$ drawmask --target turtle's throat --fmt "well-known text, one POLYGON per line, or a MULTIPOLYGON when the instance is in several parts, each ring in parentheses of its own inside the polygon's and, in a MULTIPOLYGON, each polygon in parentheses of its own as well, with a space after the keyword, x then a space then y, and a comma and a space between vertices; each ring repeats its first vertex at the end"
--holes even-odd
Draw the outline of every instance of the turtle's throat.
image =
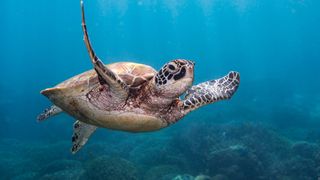
POLYGON ((145 87, 141 94, 141 101, 146 107, 146 108, 154 110, 159 110, 167 108, 178 98, 174 97, 169 97, 156 87, 155 83, 151 80, 147 86, 145 86, 145 87))

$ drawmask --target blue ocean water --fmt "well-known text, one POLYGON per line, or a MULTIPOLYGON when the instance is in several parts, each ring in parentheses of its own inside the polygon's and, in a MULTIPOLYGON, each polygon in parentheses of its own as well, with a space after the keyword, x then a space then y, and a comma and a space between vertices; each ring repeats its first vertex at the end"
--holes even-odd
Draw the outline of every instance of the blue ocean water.
POLYGON ((270 0, 266 1, 250 0, 131 0, 105 0, 85 1, 88 31, 96 53, 106 63, 121 61, 132 61, 150 65, 157 69, 170 60, 179 58, 190 59, 196 62, 195 84, 220 77, 231 70, 235 70, 241 73, 241 84, 235 96, 230 100, 206 106, 192 113, 176 124, 157 132, 136 134, 100 129, 91 137, 87 145, 75 156, 70 153, 73 118, 65 114, 54 117, 42 123, 36 122, 36 116, 52 104, 38 92, 44 89, 53 86, 68 78, 92 68, 83 40, 81 25, 80 1, 42 1, 4 0, 1 6, 0 51, 1 66, 0 95, 0 179, 180 179, 318 179, 320 175, 320 100, 318 73, 320 65, 320 0, 270 0))

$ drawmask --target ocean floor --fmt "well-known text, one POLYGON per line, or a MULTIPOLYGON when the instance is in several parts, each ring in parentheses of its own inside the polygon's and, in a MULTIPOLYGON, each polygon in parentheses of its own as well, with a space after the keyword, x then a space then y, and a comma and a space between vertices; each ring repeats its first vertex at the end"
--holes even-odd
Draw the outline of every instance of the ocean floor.
POLYGON ((114 135, 113 140, 103 141, 103 138, 96 140, 92 139, 79 153, 73 156, 70 152, 71 141, 55 142, 28 142, 15 139, 0 139, 0 169, 1 179, 105 179, 131 180, 135 179, 156 180, 201 180, 210 179, 217 180, 240 179, 295 179, 299 180, 304 179, 308 180, 317 179, 320 175, 320 148, 319 143, 310 139, 306 141, 293 141, 276 133, 273 129, 265 125, 249 123, 232 123, 221 125, 199 124, 193 123, 190 128, 169 133, 159 136, 151 133, 131 136, 128 134, 122 134, 114 135))

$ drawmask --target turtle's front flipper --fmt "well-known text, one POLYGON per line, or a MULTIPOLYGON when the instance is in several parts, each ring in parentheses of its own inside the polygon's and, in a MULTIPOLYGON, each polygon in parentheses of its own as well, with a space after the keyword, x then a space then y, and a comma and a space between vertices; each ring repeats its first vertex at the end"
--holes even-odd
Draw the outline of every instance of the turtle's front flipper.
POLYGON ((240 74, 237 72, 232 71, 225 76, 219 79, 214 80, 201 83, 195 86, 192 86, 187 92, 187 94, 181 104, 180 104, 186 113, 187 113, 204 105, 205 105, 216 102, 220 100, 230 99, 232 96, 236 91, 239 85, 240 81, 240 74))
POLYGON ((73 125, 74 130, 72 138, 72 143, 73 143, 71 151, 74 154, 81 149, 81 147, 85 145, 91 135, 97 128, 98 127, 88 124, 84 123, 78 120, 73 125))
POLYGON ((83 1, 81 0, 80 3, 81 3, 82 17, 82 27, 84 35, 84 39, 90 58, 96 72, 97 72, 101 84, 108 84, 113 92, 117 94, 121 97, 126 98, 128 94, 128 87, 118 75, 104 65, 101 60, 97 57, 91 45, 88 34, 86 25, 83 1))
POLYGON ((44 112, 40 114, 37 118, 37 119, 39 122, 47 119, 62 112, 62 109, 55 105, 52 105, 52 106, 44 110, 44 112))

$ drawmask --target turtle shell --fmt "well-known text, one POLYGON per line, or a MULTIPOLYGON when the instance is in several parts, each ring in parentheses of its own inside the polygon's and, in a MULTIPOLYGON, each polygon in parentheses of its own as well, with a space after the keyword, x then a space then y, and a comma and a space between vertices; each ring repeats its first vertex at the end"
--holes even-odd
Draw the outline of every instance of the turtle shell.
MULTIPOLYGON (((115 73, 131 88, 135 89, 139 88, 142 84, 150 80, 156 75, 157 71, 150 66, 142 64, 127 62, 117 62, 119 63, 115 63, 107 65, 105 65, 109 68, 115 73)), ((90 70, 75 76, 59 84, 52 88, 47 89, 41 92, 46 94, 46 91, 50 91, 56 89, 66 89, 73 88, 85 85, 89 86, 94 85, 98 83, 98 78, 97 74, 94 70, 90 70)))
POLYGON ((115 63, 108 66, 112 71, 120 76, 120 77, 129 87, 134 88, 138 88, 144 83, 150 80, 156 75, 157 71, 151 67, 147 65, 134 63, 127 62, 121 63, 115 63))

